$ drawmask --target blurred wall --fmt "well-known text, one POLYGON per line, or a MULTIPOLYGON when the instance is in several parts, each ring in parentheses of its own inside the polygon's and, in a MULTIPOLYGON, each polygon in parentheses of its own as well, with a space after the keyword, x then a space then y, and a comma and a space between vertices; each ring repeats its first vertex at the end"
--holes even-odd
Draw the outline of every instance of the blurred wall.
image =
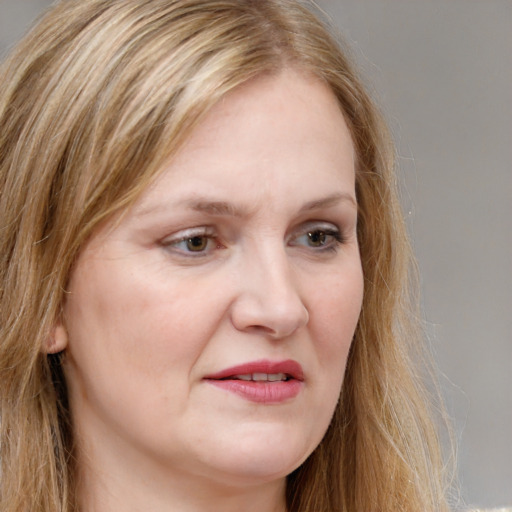
MULTIPOLYGON (((393 129, 398 148, 400 173, 403 179, 403 202, 422 274, 423 297, 428 334, 445 378, 443 386, 449 409, 454 418, 459 444, 459 470, 463 495, 468 504, 484 506, 512 505, 512 77, 512 1, 505 0, 318 0, 340 31, 349 42, 393 129)), ((0 54, 18 39, 37 14, 51 2, 44 0, 0 0, 0 54)))
POLYGON ((354 49, 355 54, 375 89, 392 128, 398 148, 400 172, 403 178, 403 205, 407 214, 422 277, 423 299, 428 333, 441 368, 446 376, 442 383, 450 412, 454 418, 459 444, 459 471, 463 495, 469 504, 484 506, 512 505, 512 2, 508 0, 322 0, 321 4, 354 49))

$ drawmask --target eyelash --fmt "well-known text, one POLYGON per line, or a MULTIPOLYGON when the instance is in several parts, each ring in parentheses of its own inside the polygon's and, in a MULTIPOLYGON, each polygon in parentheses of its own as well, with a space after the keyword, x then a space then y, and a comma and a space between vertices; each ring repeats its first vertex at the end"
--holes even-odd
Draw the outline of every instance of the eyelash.
MULTIPOLYGON (((162 242, 162 246, 167 249, 184 257, 191 258, 203 258, 209 256, 212 250, 226 248, 220 241, 214 230, 208 227, 202 227, 184 231, 178 234, 177 238, 166 239, 162 242), (189 244, 199 243, 199 250, 192 250, 189 244), (208 250, 208 244, 216 246, 208 250), (186 247, 179 248, 180 243, 186 247), (201 246, 200 241, 206 242, 201 246)), ((339 246, 344 244, 345 240, 340 230, 332 224, 327 225, 315 224, 307 224, 301 231, 288 242, 288 245, 295 247, 303 247, 307 249, 311 249, 316 253, 333 252, 337 252, 339 246), (307 237, 309 241, 313 241, 313 234, 324 239, 318 246, 312 246, 308 244, 295 243, 302 238, 307 237)))
POLYGON ((181 244, 186 245, 193 242, 194 240, 199 241, 202 239, 206 240, 205 248, 210 244, 215 243, 216 245, 215 249, 220 249, 224 247, 218 242, 218 238, 213 230, 206 227, 191 229, 179 233, 177 238, 166 239, 161 243, 164 247, 185 257, 196 257, 194 258, 204 257, 208 255, 210 251, 206 251, 202 249, 197 251, 191 250, 187 250, 187 248, 177 248, 181 244))
MULTIPOLYGON (((314 241, 313 235, 322 237, 324 240, 319 246, 305 245, 304 246, 313 249, 318 252, 336 252, 340 246, 345 242, 343 235, 339 229, 331 225, 326 226, 318 225, 314 225, 307 229, 306 229, 292 240, 296 241, 306 236, 310 241, 314 241)), ((301 244, 291 243, 290 246, 297 246, 301 244)))

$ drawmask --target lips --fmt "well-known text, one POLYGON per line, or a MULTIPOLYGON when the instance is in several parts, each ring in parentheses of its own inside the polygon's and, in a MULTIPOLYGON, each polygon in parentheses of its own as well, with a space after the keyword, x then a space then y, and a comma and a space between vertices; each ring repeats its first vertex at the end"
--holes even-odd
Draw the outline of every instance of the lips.
POLYGON ((260 360, 231 367, 205 377, 206 381, 216 387, 235 394, 242 398, 252 402, 274 404, 288 401, 298 395, 301 391, 304 379, 304 375, 301 365, 294 360, 276 361, 260 360))
POLYGON ((206 379, 218 380, 234 378, 239 375, 260 374, 274 375, 284 373, 287 377, 301 381, 304 380, 304 376, 302 368, 300 364, 293 360, 275 361, 262 360, 243 364, 228 368, 214 374, 207 376, 206 379))

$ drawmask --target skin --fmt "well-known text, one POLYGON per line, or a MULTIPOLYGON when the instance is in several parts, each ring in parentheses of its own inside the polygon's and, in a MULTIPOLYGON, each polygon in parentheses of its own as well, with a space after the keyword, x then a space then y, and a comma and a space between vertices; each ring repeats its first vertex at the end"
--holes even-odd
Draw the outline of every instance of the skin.
POLYGON ((357 217, 353 145, 339 106, 328 88, 310 75, 289 69, 276 76, 259 77, 230 93, 210 111, 155 183, 123 217, 103 225, 83 249, 72 273, 61 323, 56 326, 53 350, 66 350, 65 372, 77 438, 80 479, 79 495, 83 511, 97 511, 284 511, 285 477, 305 460, 323 438, 340 393, 347 356, 361 307, 363 280, 356 234, 357 217), (204 377, 229 367, 261 359, 276 361, 293 359, 303 367, 304 377, 298 396, 276 403, 256 403, 210 384, 204 377))

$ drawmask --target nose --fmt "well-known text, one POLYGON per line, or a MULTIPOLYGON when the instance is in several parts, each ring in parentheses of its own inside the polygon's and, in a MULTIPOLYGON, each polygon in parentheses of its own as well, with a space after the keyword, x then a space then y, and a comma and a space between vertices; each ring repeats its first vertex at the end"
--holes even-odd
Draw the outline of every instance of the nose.
POLYGON ((309 313, 298 288, 297 277, 294 276, 284 249, 280 251, 276 251, 265 254, 260 253, 252 255, 240 270, 238 289, 238 294, 231 307, 231 320, 236 329, 245 332, 254 332, 261 333, 273 339, 284 339, 309 323, 309 313))

